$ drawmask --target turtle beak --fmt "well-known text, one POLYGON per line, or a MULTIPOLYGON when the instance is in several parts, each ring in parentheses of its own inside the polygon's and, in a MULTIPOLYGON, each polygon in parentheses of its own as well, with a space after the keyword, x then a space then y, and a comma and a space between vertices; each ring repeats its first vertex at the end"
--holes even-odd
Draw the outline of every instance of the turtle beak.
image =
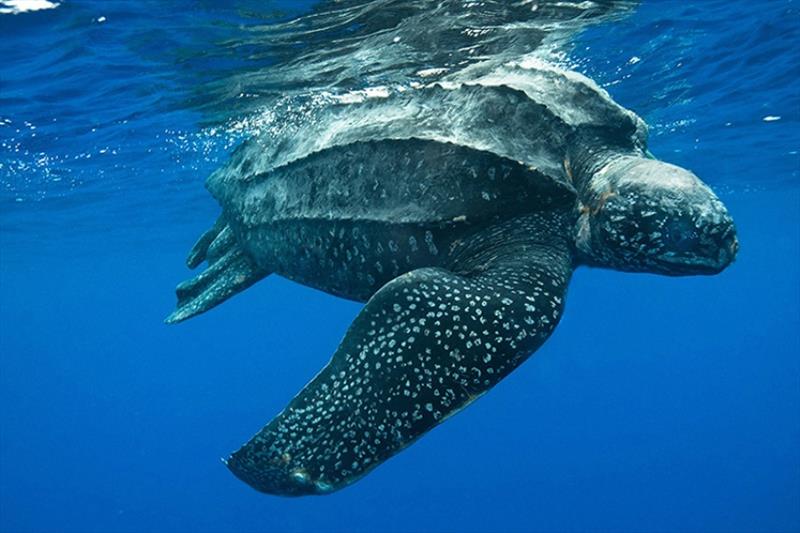
POLYGON ((711 266, 717 269, 715 273, 720 272, 730 265, 735 259, 739 249, 739 243, 733 222, 726 213, 724 228, 711 234, 715 236, 713 240, 716 251, 716 258, 712 262, 711 266))
POLYGON ((734 235, 728 249, 729 256, 729 260, 726 266, 734 261, 738 253, 739 247, 739 243, 738 238, 734 235))
POLYGON ((732 238, 721 251, 720 262, 721 266, 721 270, 725 268, 735 261, 739 248, 739 242, 737 237, 734 232, 732 238))

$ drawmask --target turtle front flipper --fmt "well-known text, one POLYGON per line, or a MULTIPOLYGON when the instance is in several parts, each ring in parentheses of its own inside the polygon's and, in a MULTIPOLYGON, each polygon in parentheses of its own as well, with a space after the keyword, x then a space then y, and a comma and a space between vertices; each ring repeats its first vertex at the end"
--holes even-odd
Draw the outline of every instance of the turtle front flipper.
POLYGON ((204 260, 208 261, 209 267, 197 276, 178 285, 176 291, 178 299, 176 310, 164 321, 169 324, 180 322, 211 309, 237 293, 242 291, 269 274, 259 267, 239 247, 230 227, 221 216, 212 228, 202 235, 189 253, 186 264, 191 268, 195 268, 204 260))
POLYGON ((567 284, 572 271, 571 254, 566 243, 537 243, 505 237, 505 244, 496 247, 498 232, 485 231, 485 244, 459 259, 450 270, 423 267, 403 275, 386 284, 368 302, 351 326, 329 364, 302 390, 280 414, 226 461, 233 473, 261 492, 290 496, 327 493, 350 484, 482 395, 520 364, 547 339, 560 318, 567 284))

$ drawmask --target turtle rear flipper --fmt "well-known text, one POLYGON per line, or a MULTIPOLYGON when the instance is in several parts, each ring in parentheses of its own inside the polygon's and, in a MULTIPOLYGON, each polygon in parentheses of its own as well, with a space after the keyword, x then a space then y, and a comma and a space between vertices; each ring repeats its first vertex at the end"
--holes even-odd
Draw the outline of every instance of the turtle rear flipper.
POLYGON ((164 321, 169 324, 180 322, 210 309, 257 282, 270 273, 259 268, 238 246, 229 226, 220 218, 212 229, 203 234, 191 250, 187 259, 187 265, 192 269, 204 260, 208 260, 209 267, 197 276, 178 285, 176 289, 178 300, 176 310, 164 321))
POLYGON ((221 215, 212 227, 203 234, 192 247, 186 259, 186 263, 189 268, 193 269, 200 265, 206 258, 210 245, 216 240, 218 236, 226 230, 230 231, 229 227, 221 215))

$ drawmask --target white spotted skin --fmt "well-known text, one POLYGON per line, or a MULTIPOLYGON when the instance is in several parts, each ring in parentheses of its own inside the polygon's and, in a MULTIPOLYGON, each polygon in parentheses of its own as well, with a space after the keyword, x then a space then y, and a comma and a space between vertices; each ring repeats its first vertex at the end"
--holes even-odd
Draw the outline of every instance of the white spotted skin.
POLYGON ((281 221, 273 223, 258 237, 259 258, 275 272, 295 281, 347 299, 365 301, 381 287, 393 279, 409 271, 425 266, 440 266, 447 262, 455 241, 460 237, 475 232, 476 228, 466 221, 450 221, 437 224, 401 223, 343 220, 306 220, 302 221, 281 221))
POLYGON ((353 482, 489 390, 545 342, 561 317, 567 284, 572 270, 572 252, 565 236, 572 221, 568 216, 545 213, 519 217, 493 225, 458 244, 448 268, 419 268, 391 280, 373 296, 355 320, 329 364, 300 393, 284 411, 228 459, 227 465, 236 475, 260 491, 287 496, 330 493, 353 482))

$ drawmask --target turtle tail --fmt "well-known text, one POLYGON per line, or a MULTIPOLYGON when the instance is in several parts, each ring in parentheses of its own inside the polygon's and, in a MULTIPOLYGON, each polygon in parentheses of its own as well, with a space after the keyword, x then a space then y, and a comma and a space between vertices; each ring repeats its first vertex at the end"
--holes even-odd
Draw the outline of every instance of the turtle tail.
POLYGON ((189 268, 195 268, 206 259, 209 267, 195 277, 179 284, 176 289, 178 301, 175 311, 164 321, 169 324, 180 322, 207 311, 250 286, 269 274, 258 267, 239 247, 231 228, 221 216, 212 228, 203 234, 189 252, 186 262, 189 268))

